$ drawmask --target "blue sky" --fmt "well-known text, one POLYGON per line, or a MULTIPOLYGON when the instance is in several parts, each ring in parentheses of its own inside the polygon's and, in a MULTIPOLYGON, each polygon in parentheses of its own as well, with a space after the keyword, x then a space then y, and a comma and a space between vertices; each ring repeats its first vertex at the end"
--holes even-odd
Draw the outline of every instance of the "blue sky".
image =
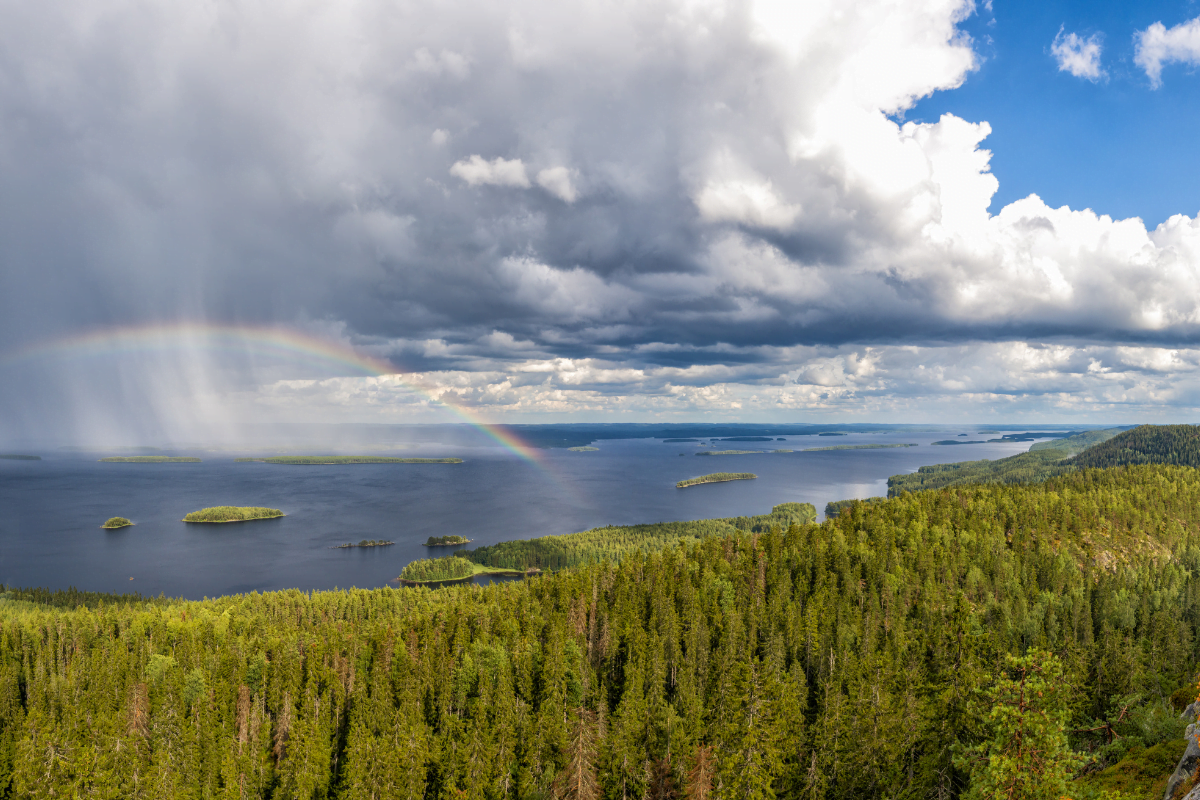
POLYGON ((992 171, 1000 181, 991 211, 1034 192, 1052 207, 1088 208, 1120 218, 1140 216, 1151 228, 1177 212, 1193 217, 1200 209, 1200 75, 1193 66, 1166 65, 1161 88, 1153 89, 1144 71, 1134 64, 1134 33, 1160 21, 1169 28, 1200 15, 1200 2, 1011 2, 996 0, 990 10, 983 6, 960 27, 972 36, 982 64, 959 89, 937 93, 919 102, 905 117, 911 120, 936 120, 943 112, 991 123, 992 133, 982 146, 993 150, 992 171), (1060 29, 1087 38, 1099 32, 1103 37, 1102 64, 1108 79, 1092 82, 1059 70, 1050 48, 1060 29))

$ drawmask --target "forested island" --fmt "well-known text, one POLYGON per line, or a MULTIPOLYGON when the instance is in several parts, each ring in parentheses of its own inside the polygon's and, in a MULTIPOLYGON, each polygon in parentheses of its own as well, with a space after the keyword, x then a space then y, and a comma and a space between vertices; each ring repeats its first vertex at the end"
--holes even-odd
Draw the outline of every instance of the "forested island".
POLYGON ((134 525, 129 519, 122 517, 112 517, 105 522, 101 527, 104 529, 116 529, 134 525))
POLYGON ((40 456, 34 455, 12 454, 0 454, 0 460, 38 461, 42 460, 40 456))
POLYGON ((203 460, 197 457, 161 456, 112 456, 99 459, 99 462, 108 463, 199 463, 203 460))
POLYGON ((676 484, 677 488, 684 488, 709 483, 756 479, 758 475, 751 473, 714 473, 680 481, 676 484))
POLYGON ((212 507, 189 513, 183 518, 183 522, 198 523, 225 523, 277 518, 284 516, 283 512, 277 509, 261 507, 238 507, 221 506, 212 507))
POLYGON ((461 458, 415 458, 364 456, 277 456, 257 458, 248 457, 234 458, 235 462, 243 463, 250 462, 259 462, 273 464, 298 465, 331 465, 354 464, 458 464, 463 463, 461 458))
POLYGON ((445 546, 466 544, 472 542, 472 540, 461 535, 453 535, 430 536, 424 544, 424 546, 445 546))
POLYGON ((385 540, 364 539, 356 543, 346 543, 334 546, 332 549, 364 548, 379 547, 392 545, 396 542, 385 540))

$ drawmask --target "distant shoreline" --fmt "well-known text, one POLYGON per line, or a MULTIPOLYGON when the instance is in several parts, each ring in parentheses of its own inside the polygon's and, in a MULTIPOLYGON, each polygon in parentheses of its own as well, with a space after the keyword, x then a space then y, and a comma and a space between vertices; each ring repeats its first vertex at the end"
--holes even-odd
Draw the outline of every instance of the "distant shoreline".
POLYGON ((99 459, 99 463, 200 463, 202 459, 195 457, 142 456, 114 456, 99 459))
POLYGON ((234 458, 235 463, 259 462, 273 464, 296 465, 334 465, 357 464, 458 464, 463 463, 462 458, 409 458, 366 456, 279 456, 259 458, 249 457, 234 458))

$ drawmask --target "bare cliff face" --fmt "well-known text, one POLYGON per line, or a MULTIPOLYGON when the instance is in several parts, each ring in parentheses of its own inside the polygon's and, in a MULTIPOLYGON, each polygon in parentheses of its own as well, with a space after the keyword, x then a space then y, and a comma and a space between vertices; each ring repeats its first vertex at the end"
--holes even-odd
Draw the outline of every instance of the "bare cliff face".
MULTIPOLYGON (((1200 771, 1200 725, 1196 721, 1200 711, 1200 700, 1189 705, 1181 714, 1181 718, 1194 721, 1186 728, 1185 739, 1188 745, 1175 770, 1168 780, 1164 795, 1164 800, 1172 800, 1186 786, 1190 785, 1200 771)), ((1200 800, 1200 785, 1196 785, 1189 790, 1182 800, 1200 800)))

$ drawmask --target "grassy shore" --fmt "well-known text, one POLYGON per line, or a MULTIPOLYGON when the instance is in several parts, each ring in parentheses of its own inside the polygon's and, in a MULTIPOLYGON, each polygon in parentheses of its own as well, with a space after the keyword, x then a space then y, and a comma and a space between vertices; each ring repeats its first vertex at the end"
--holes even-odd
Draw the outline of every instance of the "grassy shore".
POLYGON ((566 448, 572 452, 586 452, 597 451, 600 449, 595 447, 589 446, 577 446, 566 448))
POLYGON ((189 513, 184 517, 183 521, 195 523, 223 523, 275 518, 284 516, 283 512, 277 509, 258 507, 236 507, 222 506, 220 507, 212 507, 189 513))
POLYGON ((297 465, 330 465, 353 464, 454 464, 463 463, 461 458, 410 458, 367 456, 278 456, 259 458, 236 458, 234 462, 258 462, 274 464, 297 465))
POLYGON ((105 457, 98 461, 105 463, 197 463, 201 462, 201 458, 191 457, 145 456, 115 456, 113 457, 105 457))
POLYGON ((131 521, 122 517, 114 517, 107 520, 102 526, 103 529, 116 529, 134 525, 131 521))
POLYGON ((34 461, 41 460, 41 456, 32 455, 10 454, 0 454, 0 459, 5 460, 13 460, 34 461))
POLYGON ((678 488, 686 488, 692 486, 708 483, 733 481, 738 480, 756 479, 758 475, 751 473, 715 473, 707 475, 680 481, 676 484, 678 488))
POLYGON ((895 443, 893 444, 871 444, 849 445, 839 445, 810 448, 805 448, 803 452, 846 450, 881 449, 917 447, 917 444, 905 443, 895 443))

